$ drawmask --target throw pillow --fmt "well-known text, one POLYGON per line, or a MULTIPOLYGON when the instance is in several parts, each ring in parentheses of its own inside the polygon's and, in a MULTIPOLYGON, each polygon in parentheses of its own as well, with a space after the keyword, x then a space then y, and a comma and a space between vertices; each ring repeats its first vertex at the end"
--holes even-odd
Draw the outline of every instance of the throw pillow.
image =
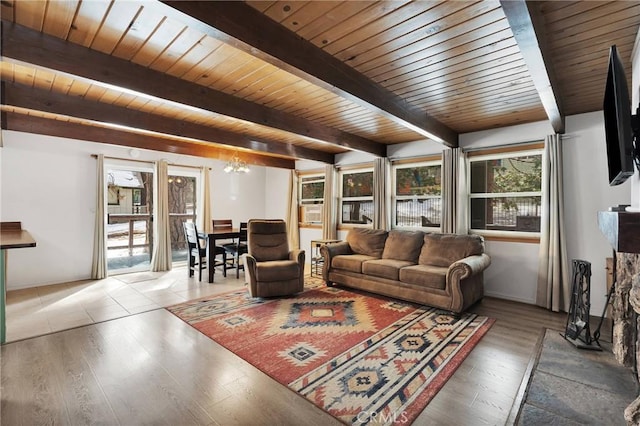
POLYGON ((383 259, 393 259, 407 261, 414 263, 416 263, 420 254, 424 238, 424 232, 420 231, 391 230, 388 235, 387 239, 384 246, 384 250, 382 256, 383 259))
POLYGON ((383 230, 360 228, 354 228, 349 231, 346 239, 349 244, 352 251, 358 254, 363 254, 374 257, 380 258, 382 254, 387 236, 387 232, 383 230))
POLYGON ((472 255, 482 254, 484 251, 484 240, 482 236, 475 235, 437 234, 426 234, 424 237, 424 242, 419 259, 419 264, 424 265, 430 265, 448 267, 456 261, 472 255))

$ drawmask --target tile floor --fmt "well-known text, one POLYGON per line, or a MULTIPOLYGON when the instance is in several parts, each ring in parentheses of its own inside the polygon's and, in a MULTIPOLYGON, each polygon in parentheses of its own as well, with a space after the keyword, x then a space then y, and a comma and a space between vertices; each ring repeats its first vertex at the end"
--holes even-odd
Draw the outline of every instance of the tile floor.
POLYGON ((99 280, 86 280, 32 288, 8 291, 6 306, 7 342, 15 341, 63 330, 157 309, 190 300, 239 288, 244 286, 244 275, 240 273, 240 279, 235 279, 235 271, 229 271, 226 278, 216 271, 214 284, 208 284, 203 276, 203 282, 198 282, 197 277, 188 279, 185 265, 168 272, 146 272, 118 275, 99 280))

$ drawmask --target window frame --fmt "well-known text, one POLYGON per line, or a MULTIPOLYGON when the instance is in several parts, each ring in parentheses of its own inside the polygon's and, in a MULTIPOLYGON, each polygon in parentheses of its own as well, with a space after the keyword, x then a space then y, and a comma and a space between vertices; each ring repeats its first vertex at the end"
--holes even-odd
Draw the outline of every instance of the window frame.
POLYGON ((541 167, 541 186, 540 191, 493 193, 471 193, 471 163, 482 161, 503 159, 530 156, 540 156, 544 165, 544 142, 536 143, 528 144, 518 147, 498 147, 475 152, 468 153, 466 163, 467 170, 466 177, 467 204, 466 208, 469 233, 481 235, 489 238, 493 237, 497 240, 508 239, 527 241, 539 241, 540 237, 540 231, 504 230, 492 230, 472 228, 472 216, 471 211, 472 199, 482 199, 516 197, 540 197, 542 202, 544 194, 544 183, 545 175, 541 167))
POLYGON ((442 209, 438 226, 397 226, 397 207, 396 203, 398 200, 415 199, 440 199, 441 207, 443 198, 442 189, 442 158, 437 159, 421 160, 414 162, 408 162, 404 161, 395 163, 392 164, 391 173, 391 183, 392 187, 390 196, 392 221, 392 228, 397 229, 403 229, 412 230, 416 229, 425 231, 427 232, 436 230, 441 231, 442 227, 442 209), (440 191, 440 195, 421 195, 423 196, 411 195, 399 196, 397 193, 397 175, 396 170, 401 169, 421 167, 430 167, 433 166, 439 166, 441 175, 440 191))
MULTIPOLYGON (((372 192, 372 196, 348 197, 343 197, 344 189, 344 175, 362 173, 373 173, 373 166, 353 167, 343 168, 338 171, 339 192, 338 194, 338 227, 342 228, 359 227, 372 228, 374 223, 343 223, 343 203, 346 201, 370 201, 375 209, 374 199, 373 195, 374 191, 373 186, 373 176, 371 185, 372 192)), ((374 220, 372 216, 370 220, 374 220)), ((372 212, 373 217, 374 212, 372 212)))
POLYGON ((324 187, 326 184, 326 176, 324 172, 310 173, 300 174, 298 177, 298 198, 299 220, 299 225, 307 225, 316 226, 322 224, 322 218, 318 221, 310 221, 303 220, 303 215, 302 213, 305 205, 319 205, 321 210, 321 218, 324 210, 324 187), (303 185, 311 183, 317 183, 322 181, 323 185, 323 197, 318 199, 314 198, 306 199, 302 199, 303 189, 303 185), (304 179, 308 179, 310 178, 316 178, 314 180, 303 182, 304 179))

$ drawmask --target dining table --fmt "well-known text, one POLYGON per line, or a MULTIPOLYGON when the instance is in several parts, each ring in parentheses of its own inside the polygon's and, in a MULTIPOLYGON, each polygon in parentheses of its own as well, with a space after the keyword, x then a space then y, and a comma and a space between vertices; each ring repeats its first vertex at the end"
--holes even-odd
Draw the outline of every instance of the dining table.
MULTIPOLYGON (((240 235, 240 228, 217 228, 207 234, 207 254, 208 276, 208 283, 214 283, 216 249, 216 240, 238 239, 240 235)), ((223 264, 223 268, 227 267, 223 264)))

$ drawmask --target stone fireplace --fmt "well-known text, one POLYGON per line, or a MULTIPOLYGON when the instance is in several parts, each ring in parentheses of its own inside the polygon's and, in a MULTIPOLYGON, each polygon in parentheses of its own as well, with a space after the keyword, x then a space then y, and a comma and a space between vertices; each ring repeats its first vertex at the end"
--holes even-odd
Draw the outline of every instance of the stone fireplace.
MULTIPOLYGON (((639 368, 640 362, 640 315, 640 213, 620 212, 599 212, 598 219, 599 227, 611 244, 614 250, 614 274, 615 290, 611 297, 613 326, 612 347, 613 353, 619 363, 632 369, 640 382, 639 368)), ((625 419, 629 424, 640 425, 640 396, 625 409, 625 419)))

